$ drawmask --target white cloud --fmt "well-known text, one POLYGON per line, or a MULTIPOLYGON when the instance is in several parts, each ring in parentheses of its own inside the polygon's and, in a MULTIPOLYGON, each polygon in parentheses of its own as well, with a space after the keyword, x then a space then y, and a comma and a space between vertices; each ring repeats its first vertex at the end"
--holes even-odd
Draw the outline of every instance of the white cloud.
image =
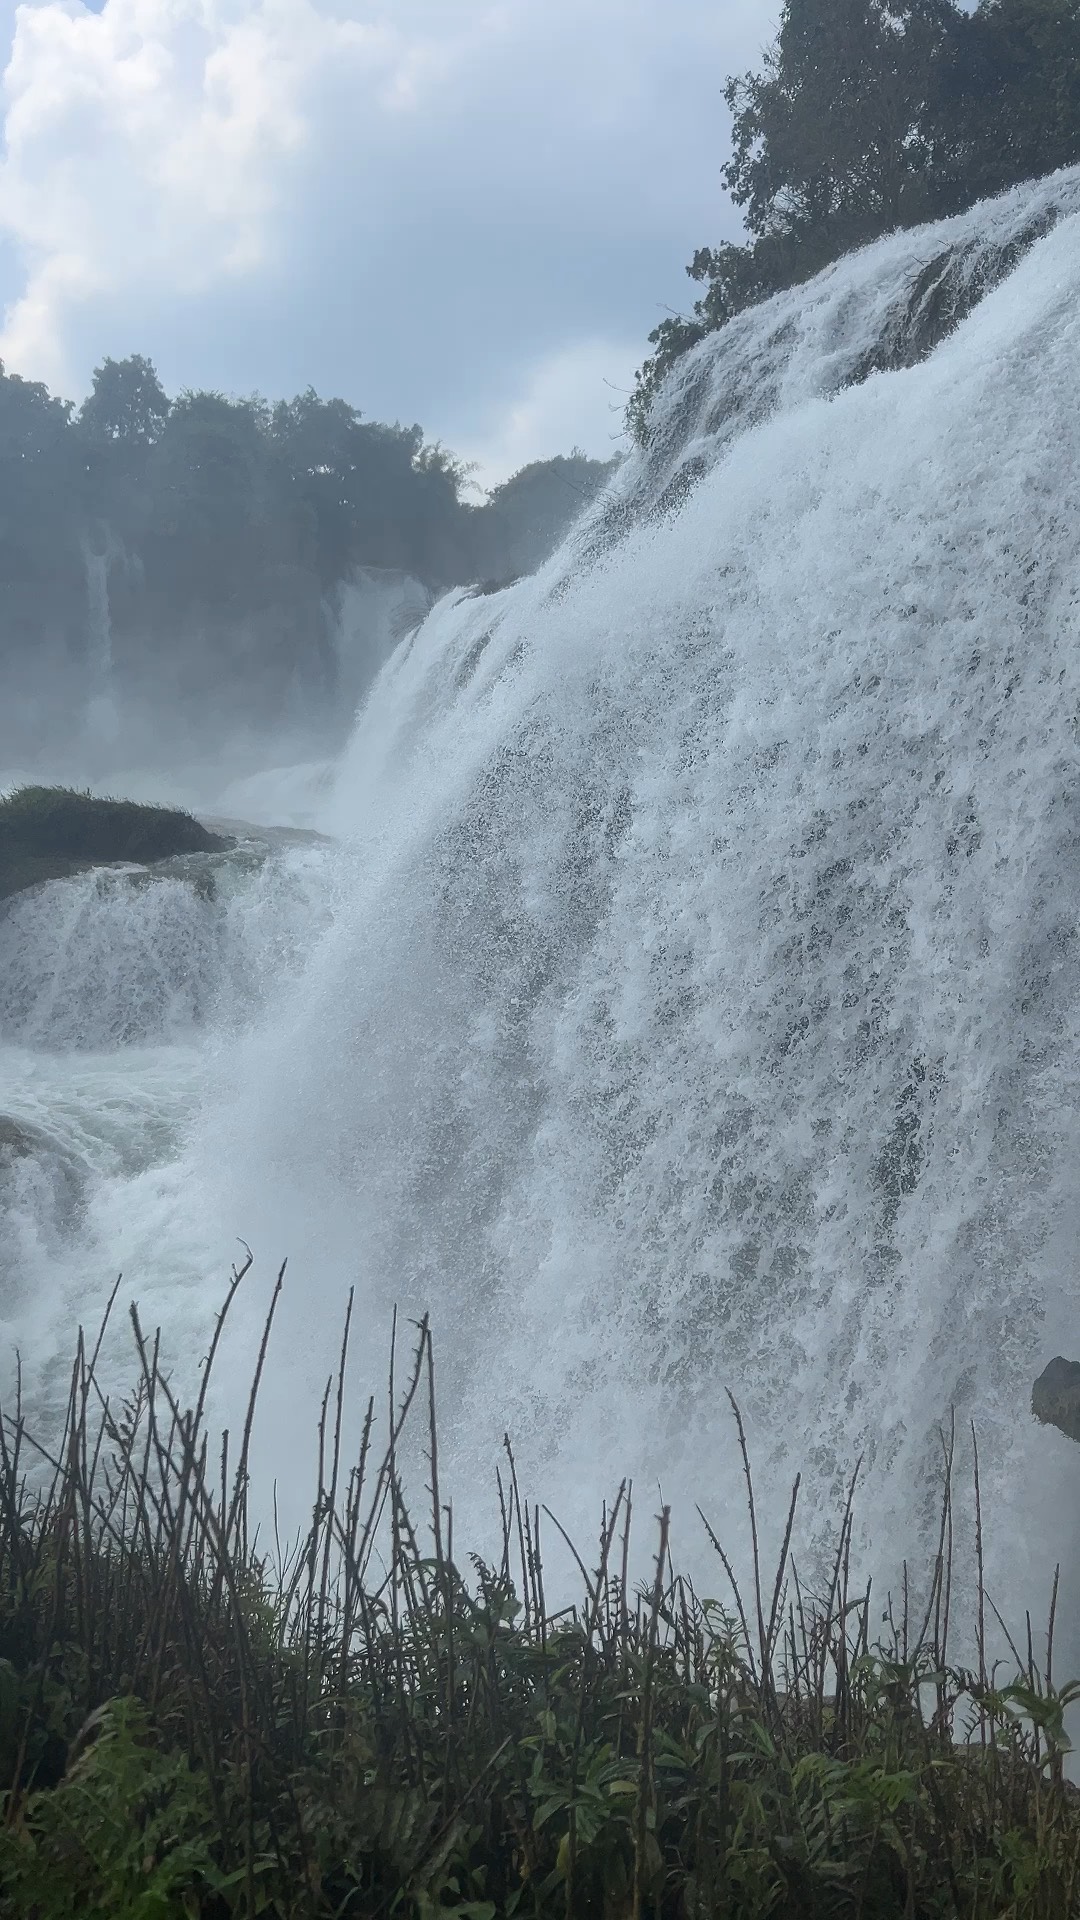
POLYGON ((347 393, 368 412, 414 418, 496 467, 531 456, 557 420, 578 440, 603 424, 598 369, 624 384, 664 303, 685 298, 681 267, 695 245, 735 225, 717 184, 724 140, 718 94, 724 73, 752 56, 767 30, 767 0, 552 0, 108 0, 99 14, 72 0, 18 6, 2 93, 5 150, 0 165, 0 232, 17 267, 6 287, 0 353, 10 366, 78 394, 101 355, 140 349, 158 359, 167 381, 286 391, 307 383, 347 393))
POLYGON ((6 316, 0 349, 14 364, 54 374, 73 365, 72 321, 77 322, 79 299, 102 289, 120 296, 134 282, 155 281, 165 293, 196 294, 226 276, 258 273, 272 253, 286 163, 311 139, 311 83, 323 63, 346 57, 358 76, 381 84, 393 52, 386 31, 319 15, 305 0, 267 0, 242 12, 204 0, 113 0, 97 15, 68 0, 50 0, 47 5, 19 7, 11 60, 4 78, 6 153, 0 172, 0 222, 25 250, 27 285, 6 316))
POLYGON ((594 458, 607 459, 626 443, 622 420, 635 369, 642 356, 640 343, 589 339, 548 354, 527 370, 521 395, 493 422, 487 434, 462 453, 475 464, 475 483, 489 489, 532 460, 568 453, 575 444, 594 458))

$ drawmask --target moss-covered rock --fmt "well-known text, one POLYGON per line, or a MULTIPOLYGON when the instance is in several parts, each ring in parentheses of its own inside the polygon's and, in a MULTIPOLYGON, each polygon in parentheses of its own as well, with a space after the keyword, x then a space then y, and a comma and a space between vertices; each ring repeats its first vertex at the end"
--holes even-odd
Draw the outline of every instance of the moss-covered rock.
POLYGON ((70 789, 27 785, 0 797, 0 899, 45 880, 65 877, 94 866, 121 863, 149 864, 183 854, 224 851, 232 842, 210 831, 186 811, 113 799, 104 799, 70 789))

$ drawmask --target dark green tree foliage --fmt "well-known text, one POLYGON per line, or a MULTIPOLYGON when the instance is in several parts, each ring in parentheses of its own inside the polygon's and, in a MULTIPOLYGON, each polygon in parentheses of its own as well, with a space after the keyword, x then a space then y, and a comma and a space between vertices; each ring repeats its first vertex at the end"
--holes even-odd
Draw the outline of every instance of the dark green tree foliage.
POLYGON ((273 410, 271 432, 288 495, 307 533, 309 561, 325 584, 337 581, 356 565, 377 565, 411 571, 430 584, 445 584, 462 577, 467 517, 460 495, 466 473, 439 447, 426 445, 422 428, 367 422, 344 400, 323 401, 312 389, 273 410))
POLYGON ((936 210, 934 158, 937 132, 934 108, 951 7, 937 0, 791 0, 762 73, 730 80, 724 94, 733 116, 734 150, 723 177, 752 234, 771 243, 772 273, 809 266, 809 258, 849 248, 881 232, 922 221, 936 210))
POLYGON ((79 495, 79 512, 84 525, 84 538, 96 551, 109 546, 122 527, 128 539, 141 533, 146 514, 149 453, 164 428, 170 405, 151 362, 139 354, 124 360, 106 359, 94 372, 91 392, 77 415, 72 437, 82 479, 79 495))
POLYGON ((193 559, 197 560, 199 594, 210 603, 230 603, 256 585, 259 570, 272 552, 273 480, 267 455, 265 409, 257 402, 233 402, 216 393, 184 393, 172 407, 148 461, 148 533, 146 558, 161 589, 174 596, 183 595, 193 559))
POLYGON ((66 445, 71 406, 51 397, 43 384, 7 375, 0 362, 0 565, 7 580, 34 577, 49 563, 51 500, 58 476, 71 484, 73 470, 66 445))
POLYGON ((966 202, 1003 189, 1021 179, 1040 176, 1080 160, 1080 5, 1077 0, 985 0, 972 16, 961 15, 955 25, 942 107, 956 131, 961 175, 959 185, 966 202))
POLYGON ((422 427, 370 422, 345 400, 307 392, 277 404, 190 390, 170 401, 149 359, 103 360, 79 414, 40 385, 0 372, 0 661, 8 689, 33 688, 48 652, 50 682, 68 666, 88 684, 70 686, 72 710, 80 713, 100 671, 101 637, 90 632, 100 613, 102 568, 107 576, 108 648, 115 675, 145 708, 166 692, 226 712, 221 695, 249 720, 273 722, 299 687, 308 708, 334 694, 333 630, 337 592, 356 570, 372 568, 411 574, 434 592, 493 573, 503 578, 538 563, 609 471, 583 457, 535 464, 481 505, 466 499, 467 472, 443 447, 426 443, 422 427), (91 604, 90 575, 95 575, 98 613, 91 604))
POLYGON ((71 448, 70 405, 52 397, 44 385, 7 374, 0 362, 0 593, 3 603, 0 647, 6 638, 26 644, 61 624, 72 577, 80 574, 76 550, 78 467, 71 448))
POLYGON ((158 439, 169 413, 170 404, 151 362, 140 354, 121 361, 108 358, 94 371, 92 391, 79 413, 79 425, 90 443, 114 441, 129 445, 148 446, 158 439))
POLYGON ((584 511, 613 472, 617 461, 602 463, 588 458, 578 447, 570 455, 528 464, 491 492, 486 509, 490 562, 484 571, 495 580, 533 571, 553 551, 568 522, 584 511))
POLYGON ((749 305, 810 277, 842 254, 891 231, 959 211, 983 197, 1080 159, 1080 0, 983 0, 972 15, 950 0, 785 0, 777 36, 759 71, 729 78, 723 94, 732 118, 732 153, 720 176, 743 217, 749 240, 698 250, 687 271, 705 290, 690 315, 666 318, 649 337, 655 351, 641 370, 629 417, 638 438, 646 436, 649 405, 665 373, 679 355, 749 305))

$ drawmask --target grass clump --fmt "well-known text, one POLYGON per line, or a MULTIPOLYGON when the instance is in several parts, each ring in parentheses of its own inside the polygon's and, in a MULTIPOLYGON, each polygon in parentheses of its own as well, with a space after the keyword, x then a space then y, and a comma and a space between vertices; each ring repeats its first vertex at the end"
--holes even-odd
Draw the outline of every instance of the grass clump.
POLYGON ((113 863, 151 863, 177 855, 225 850, 232 842, 208 830, 186 810, 105 798, 67 788, 30 785, 0 795, 0 899, 45 880, 66 877, 95 865, 113 863))
POLYGON ((1080 1912, 1080 1807, 1063 1774, 1063 1712, 1076 1690, 1051 1684, 1053 1612, 1044 1673, 1027 1645, 1007 1680, 986 1667, 982 1578, 974 1595, 979 1653, 973 1672, 949 1657, 951 1471, 944 1476, 941 1547, 921 1617, 889 1608, 883 1639, 871 1632, 881 1607, 850 1588, 851 1501, 821 1593, 808 1594, 789 1559, 794 1497, 779 1568, 766 1580, 759 1566, 752 1480, 736 1412, 756 1550, 746 1594, 714 1539, 726 1602, 700 1596, 672 1567, 667 1511, 659 1517, 652 1577, 639 1592, 629 1583, 632 1489, 616 1491, 572 1608, 553 1611, 544 1594, 544 1558, 555 1520, 521 1496, 510 1448, 498 1485, 502 1547, 465 1576, 454 1553, 453 1516, 440 1497, 431 1336, 422 1323, 406 1379, 391 1388, 382 1447, 369 1403, 356 1462, 345 1463, 341 1443, 348 1336, 322 1403, 311 1529, 294 1550, 269 1560, 249 1529, 248 1462, 261 1356, 240 1445, 209 1449, 204 1404, 223 1311, 194 1408, 183 1407, 133 1312, 138 1383, 122 1408, 104 1398, 81 1339, 72 1372, 67 1424, 42 1486, 27 1469, 37 1450, 16 1402, 0 1434, 0 1914, 21 1920, 329 1919, 652 1920, 808 1920, 1069 1919, 1080 1912), (399 1464, 410 1420, 426 1432, 430 1508, 421 1527, 408 1508, 399 1464))

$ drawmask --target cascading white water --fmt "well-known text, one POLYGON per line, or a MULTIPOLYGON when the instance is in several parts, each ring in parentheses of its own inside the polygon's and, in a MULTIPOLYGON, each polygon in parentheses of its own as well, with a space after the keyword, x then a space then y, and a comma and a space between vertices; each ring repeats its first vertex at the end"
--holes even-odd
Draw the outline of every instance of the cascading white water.
POLYGON ((82 1052, 185 1039, 191 1029, 209 1024, 220 1031, 251 1015, 252 1004, 265 994, 271 965, 287 973, 295 964, 296 918, 313 912, 311 896, 301 883, 312 854, 294 856, 292 868, 263 870, 267 851, 248 847, 227 854, 182 856, 151 869, 105 868, 43 885, 11 899, 0 922, 0 1031, 7 1040, 26 1046, 82 1052))
POLYGON ((255 830, 229 853, 180 857, 151 869, 107 868, 46 884, 0 903, 0 1308, 6 1356, 20 1346, 35 1410, 47 1424, 56 1365, 65 1365, 78 1319, 95 1320, 118 1268, 131 1272, 131 1296, 150 1299, 182 1365, 218 1286, 208 1276, 227 1267, 234 1247, 206 1236, 183 1156, 184 1140, 197 1122, 218 1058, 301 963, 325 916, 324 855, 317 843, 284 844, 255 830))
POLYGON ((113 667, 112 625, 109 592, 109 568, 117 554, 110 536, 102 550, 85 540, 82 547, 87 589, 87 657, 91 678, 91 690, 87 704, 85 726, 90 739, 104 745, 110 745, 116 740, 119 724, 112 681, 113 667))
POLYGON ((337 698, 353 711, 369 689, 378 671, 400 639, 415 628, 431 608, 433 596, 416 578, 396 569, 369 567, 357 569, 337 592, 332 628, 337 667, 337 698))
POLYGON ((245 1029, 202 1053, 198 1093, 169 1162, 100 1180, 84 1217, 77 1259, 102 1285, 122 1255, 134 1291, 174 1330, 205 1326, 235 1234, 292 1269, 268 1380, 267 1456, 279 1472, 312 1425, 313 1392, 331 1363, 347 1286, 358 1287, 365 1385, 378 1383, 392 1306, 432 1313, 441 1360, 447 1470, 461 1496, 488 1480, 506 1427, 530 1483, 579 1529, 625 1471, 672 1498, 685 1544, 696 1497, 721 1525, 742 1509, 724 1387, 742 1403, 767 1509, 803 1470, 806 1542, 835 1508, 857 1455, 864 1457, 861 1550, 884 1574, 927 1551, 940 1422, 977 1422, 998 1604, 1037 1604, 1050 1566, 1074 1553, 1061 1528, 1077 1469, 1066 1443, 1031 1426, 1030 1379, 1050 1353, 1080 1346, 1074 1283, 1080 987, 1076 894, 1080 879, 1080 174, 1070 174, 936 228, 886 241, 738 321, 676 370, 650 450, 626 464, 607 500, 541 575, 499 596, 445 600, 386 666, 360 719, 323 819, 342 843, 326 860, 328 924, 245 1029), (943 286, 967 316, 938 345, 918 332, 943 286))

